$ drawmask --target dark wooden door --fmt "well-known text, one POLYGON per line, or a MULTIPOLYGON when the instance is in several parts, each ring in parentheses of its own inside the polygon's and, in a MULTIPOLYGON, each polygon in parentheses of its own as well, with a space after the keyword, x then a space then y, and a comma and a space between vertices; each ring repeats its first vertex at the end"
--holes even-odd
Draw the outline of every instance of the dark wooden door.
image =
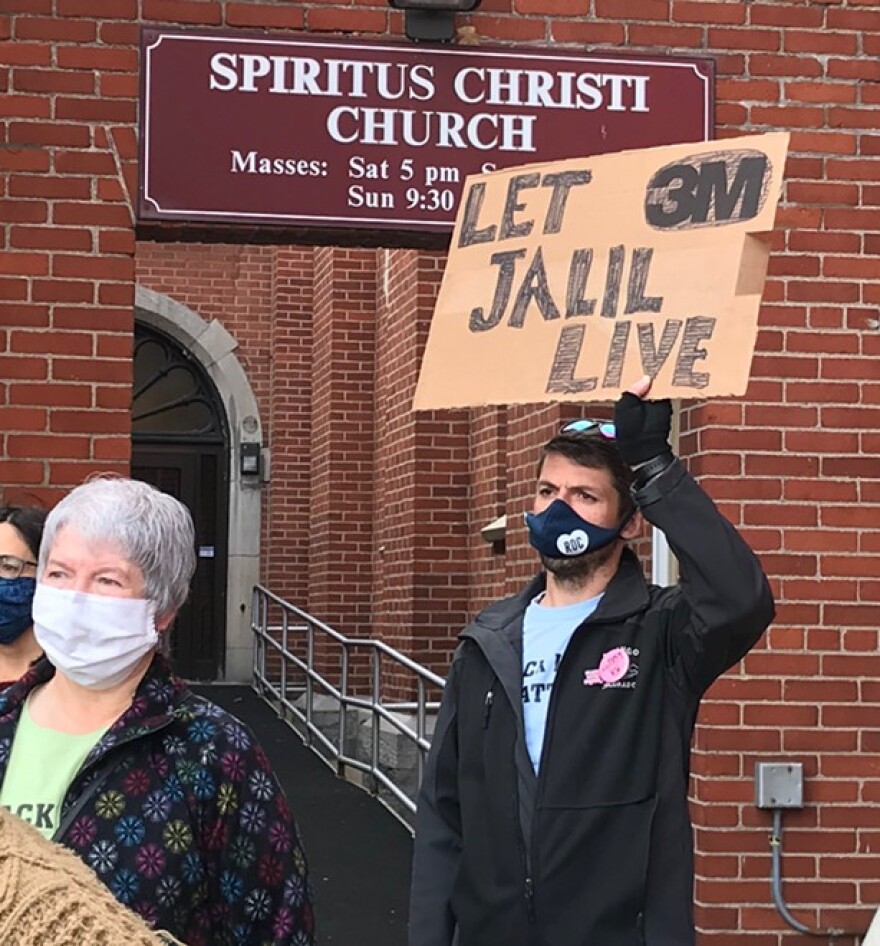
POLYGON ((142 444, 134 443, 131 477, 149 483, 182 501, 191 512, 196 532, 197 566, 189 598, 180 611, 170 631, 170 652, 176 672, 186 679, 204 681, 216 680, 223 675, 225 658, 225 611, 227 560, 226 537, 226 503, 227 483, 225 451, 221 445, 202 444, 180 445, 142 444))

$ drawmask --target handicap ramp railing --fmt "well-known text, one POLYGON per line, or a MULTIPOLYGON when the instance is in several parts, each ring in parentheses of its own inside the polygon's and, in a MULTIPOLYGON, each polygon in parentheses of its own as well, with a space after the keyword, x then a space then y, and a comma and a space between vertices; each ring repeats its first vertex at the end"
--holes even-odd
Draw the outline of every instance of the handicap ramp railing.
POLYGON ((412 830, 418 789, 445 680, 380 640, 347 637, 259 584, 253 590, 251 621, 253 636, 253 687, 340 776, 351 779, 375 795, 405 826, 412 830), (392 686, 395 692, 411 694, 413 698, 403 701, 387 698, 392 686))

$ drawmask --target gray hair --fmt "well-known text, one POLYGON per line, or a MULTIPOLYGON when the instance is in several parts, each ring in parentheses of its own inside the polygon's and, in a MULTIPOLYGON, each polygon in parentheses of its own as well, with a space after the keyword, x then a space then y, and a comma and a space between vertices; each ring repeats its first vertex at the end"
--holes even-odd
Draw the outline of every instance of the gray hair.
POLYGON ((50 551, 60 529, 69 524, 85 538, 113 543, 128 560, 140 569, 144 579, 146 599, 154 604, 158 617, 178 610, 186 599, 196 566, 194 525, 189 510, 177 499, 144 482, 120 477, 102 475, 88 480, 65 496, 47 516, 39 554, 38 576, 42 577, 50 551))

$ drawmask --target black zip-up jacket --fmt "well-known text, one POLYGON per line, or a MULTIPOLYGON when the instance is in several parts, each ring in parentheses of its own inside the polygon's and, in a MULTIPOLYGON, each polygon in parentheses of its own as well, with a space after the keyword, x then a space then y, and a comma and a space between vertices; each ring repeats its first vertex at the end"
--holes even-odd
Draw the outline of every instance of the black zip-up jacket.
POLYGON ((687 804, 690 742, 701 695, 718 676, 742 658, 759 639, 775 614, 772 595, 757 558, 677 460, 635 494, 647 519, 664 532, 680 564, 680 584, 667 589, 647 584, 636 556, 626 549, 597 610, 575 631, 558 668, 551 695, 539 775, 535 775, 526 749, 522 711, 522 621, 528 602, 544 587, 543 575, 519 595, 490 605, 463 631, 446 686, 419 795, 410 912, 409 946, 690 946, 694 943, 692 833, 687 804), (599 668, 603 655, 623 647, 630 661, 626 678, 600 685, 584 685, 585 672, 599 668))

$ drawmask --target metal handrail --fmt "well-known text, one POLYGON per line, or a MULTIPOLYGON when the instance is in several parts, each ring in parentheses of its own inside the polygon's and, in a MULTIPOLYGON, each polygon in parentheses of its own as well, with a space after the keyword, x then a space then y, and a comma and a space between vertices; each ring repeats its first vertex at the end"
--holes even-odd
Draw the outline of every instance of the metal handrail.
POLYGON ((253 668, 253 688, 262 696, 273 701, 280 716, 290 715, 302 725, 305 744, 325 750, 317 754, 344 776, 347 768, 369 775, 368 788, 410 831, 416 806, 414 797, 423 774, 425 758, 430 745, 427 730, 428 716, 439 708, 439 700, 427 701, 427 688, 432 687, 442 692, 445 680, 380 640, 347 637, 258 584, 253 589, 251 627, 254 637, 253 668), (384 721, 415 747, 416 767, 407 787, 382 768, 380 757, 380 726, 384 721), (408 673, 415 686, 415 701, 387 702, 382 699, 384 660, 408 673), (367 713, 371 727, 369 760, 347 752, 349 709, 367 713), (340 662, 338 687, 315 667, 316 635, 337 648, 340 662), (369 696, 349 693, 353 657, 357 651, 369 654, 369 696), (336 718, 333 727, 315 724, 315 688, 336 702, 336 718), (398 715, 402 713, 415 713, 415 730, 398 715), (382 797, 381 788, 390 793, 397 806, 382 797), (300 684, 291 684, 291 672, 299 674, 300 684), (306 652, 303 657, 292 649, 297 643, 306 652), (324 731, 334 729, 338 734, 335 741, 324 731), (291 692, 296 692, 296 701, 290 699, 291 692), (268 657, 276 655, 274 664, 268 657))

